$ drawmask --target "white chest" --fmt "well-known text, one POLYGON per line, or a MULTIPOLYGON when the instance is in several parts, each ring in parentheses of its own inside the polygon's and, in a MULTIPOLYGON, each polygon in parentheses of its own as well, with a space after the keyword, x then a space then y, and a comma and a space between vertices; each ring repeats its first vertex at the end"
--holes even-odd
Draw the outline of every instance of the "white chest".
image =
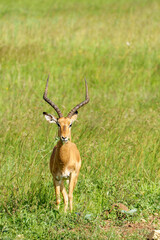
POLYGON ((55 177, 57 181, 66 180, 70 178, 71 171, 68 170, 68 169, 64 169, 66 170, 61 173, 58 173, 55 177))

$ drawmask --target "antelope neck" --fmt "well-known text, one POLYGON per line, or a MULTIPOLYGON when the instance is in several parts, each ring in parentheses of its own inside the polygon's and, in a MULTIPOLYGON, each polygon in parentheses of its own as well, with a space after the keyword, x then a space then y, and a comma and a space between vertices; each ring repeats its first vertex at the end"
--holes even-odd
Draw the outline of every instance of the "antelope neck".
POLYGON ((57 147, 60 148, 65 145, 66 147, 66 143, 67 144, 71 141, 69 140, 65 142, 64 142, 61 140, 59 140, 57 144, 57 147))

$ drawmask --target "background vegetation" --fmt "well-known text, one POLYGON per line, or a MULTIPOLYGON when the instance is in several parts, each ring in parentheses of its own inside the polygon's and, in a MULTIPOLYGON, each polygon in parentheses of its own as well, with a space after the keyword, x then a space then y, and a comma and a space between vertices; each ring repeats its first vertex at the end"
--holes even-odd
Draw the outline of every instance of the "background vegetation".
MULTIPOLYGON (((0 112, 1 124, 0 141, 1 183, 0 187, 1 203, 1 218, 0 223, 1 239, 123 239, 122 235, 116 233, 114 225, 123 223, 124 219, 119 219, 116 214, 106 215, 105 211, 111 208, 113 203, 121 202, 131 209, 137 208, 136 214, 128 217, 128 221, 139 221, 159 212, 160 208, 160 138, 159 134, 160 122, 160 34, 159 30, 160 16, 160 1, 138 0, 96 0, 92 1, 86 0, 53 1, 29 0, 20 1, 0 0, 0 75, 1 90, 0 99, 0 112), (77 186, 74 192, 74 210, 72 214, 63 215, 63 202, 59 212, 54 208, 55 199, 52 178, 49 171, 48 163, 57 133, 56 125, 48 125, 41 112, 46 111, 53 114, 53 109, 42 100, 47 74, 50 73, 49 96, 60 108, 64 114, 68 113, 73 106, 84 99, 84 76, 88 80, 90 103, 79 111, 79 117, 72 129, 72 139, 77 145, 80 151, 82 159, 82 166, 77 186), (111 222, 111 228, 106 231, 105 225, 108 217, 111 222)), ((126 239, 145 239, 134 234, 126 239)))

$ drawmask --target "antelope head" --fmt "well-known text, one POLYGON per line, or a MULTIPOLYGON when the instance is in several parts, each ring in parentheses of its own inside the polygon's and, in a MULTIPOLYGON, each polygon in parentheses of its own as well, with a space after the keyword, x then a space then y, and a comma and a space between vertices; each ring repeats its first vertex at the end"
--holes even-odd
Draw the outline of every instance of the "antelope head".
POLYGON ((43 97, 43 98, 46 102, 52 106, 57 113, 59 117, 58 118, 52 115, 45 112, 43 112, 44 115, 46 119, 49 123, 56 123, 58 127, 58 136, 59 136, 61 141, 64 143, 69 142, 67 141, 71 140, 71 128, 73 123, 77 118, 78 112, 77 110, 89 102, 88 89, 87 83, 85 79, 86 93, 86 95, 85 100, 77 105, 68 113, 67 117, 63 117, 63 116, 60 110, 47 96, 48 87, 49 75, 48 77, 45 90, 43 97))

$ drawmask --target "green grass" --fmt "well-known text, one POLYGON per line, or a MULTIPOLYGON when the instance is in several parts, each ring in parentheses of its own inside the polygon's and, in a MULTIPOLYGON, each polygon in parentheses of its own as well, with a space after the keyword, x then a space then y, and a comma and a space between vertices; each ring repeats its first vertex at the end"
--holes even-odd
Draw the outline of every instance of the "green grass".
MULTIPOLYGON (((139 0, 80 1, 74 0, 18 1, 0 0, 0 80, 1 84, 0 105, 1 130, 0 135, 0 147, 1 181, 0 185, 1 205, 1 217, 0 221, 1 239, 123 239, 121 235, 117 233, 113 225, 109 230, 105 231, 106 216, 103 212, 108 209, 116 202, 120 202, 131 208, 137 208, 137 213, 133 216, 128 217, 127 221, 139 221, 143 218, 147 219, 149 215, 160 212, 160 114, 160 40, 159 36, 160 4, 158 0, 139 0), (86 77, 89 87, 90 103, 80 110, 77 123, 72 127, 72 141, 77 144, 82 158, 82 166, 77 185, 74 191, 74 208, 73 213, 63 214, 63 202, 59 213, 55 208, 55 198, 53 185, 48 163, 55 141, 57 130, 56 126, 50 125, 44 119, 42 112, 54 113, 53 109, 44 102, 42 98, 48 73, 50 73, 49 91, 48 95, 59 107, 64 114, 68 113, 72 107, 84 99, 84 77, 86 77), (91 214, 88 220, 86 214, 91 214)), ((114 214, 110 216, 112 225, 117 224, 123 224, 123 219, 118 219, 114 214)), ((145 239, 135 234, 126 239, 145 239)))

